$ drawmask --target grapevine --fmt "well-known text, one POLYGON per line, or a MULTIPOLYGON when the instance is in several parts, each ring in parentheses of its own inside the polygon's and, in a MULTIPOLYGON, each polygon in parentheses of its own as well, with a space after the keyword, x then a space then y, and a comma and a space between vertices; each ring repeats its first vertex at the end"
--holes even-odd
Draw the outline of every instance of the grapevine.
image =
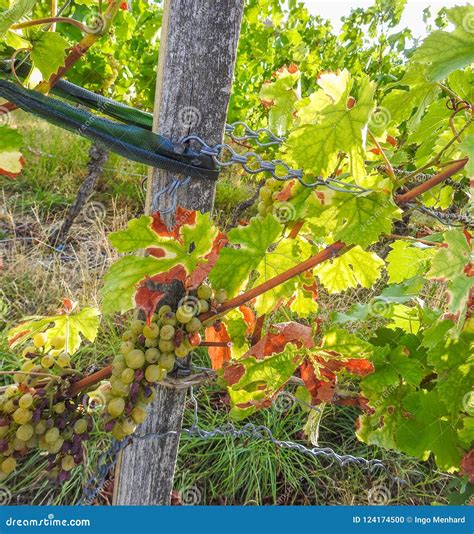
MULTIPOLYGON (((473 35, 461 21, 474 16, 474 7, 467 5, 446 10, 454 28, 426 36, 392 83, 382 83, 379 73, 354 67, 316 73, 314 64, 282 66, 261 83, 257 116, 278 130, 266 144, 251 127, 242 138, 232 125, 230 145, 202 146, 223 167, 234 164, 253 174, 248 157, 238 156, 242 141, 257 144, 258 173, 268 171, 274 176, 262 182, 251 211, 256 214, 225 232, 209 214, 178 206, 169 225, 161 212, 138 216, 108 237, 120 257, 105 274, 101 297, 102 314, 128 314, 119 345, 105 367, 88 375, 75 368, 74 356, 82 343, 95 341, 100 311, 66 302, 57 316, 29 318, 9 332, 10 347, 22 356, 18 370, 4 373, 10 376, 0 395, 0 481, 12 475, 31 450, 40 449, 48 459, 48 476, 61 484, 84 459, 84 446, 97 423, 119 441, 130 440, 145 421, 159 385, 172 386, 192 373, 195 350, 206 350, 219 383, 227 388, 231 416, 239 421, 270 405, 280 392, 296 378, 307 405, 351 404, 360 411, 356 433, 363 442, 392 449, 426 460, 432 456, 440 469, 474 480, 472 449, 474 367, 471 355, 474 341, 471 183, 474 175, 473 35), (360 287, 374 294, 344 311, 322 310, 320 294, 337 295, 360 287), (338 396, 337 386, 349 376, 358 392, 349 399, 338 396), (447 51, 453 34, 461 43, 459 56, 453 59, 447 51), (432 307, 429 297, 434 286, 440 288, 442 303, 432 307), (229 147, 234 161, 225 161, 220 151, 229 147), (275 161, 291 171, 279 178, 275 161)), ((25 48, 44 78, 35 89, 46 93, 74 65, 99 38, 77 21, 71 25, 87 34, 71 49, 61 34, 52 31, 58 44, 52 73, 35 56, 36 38, 25 48)), ((0 174, 16 177, 23 167, 22 138, 17 130, 3 124, 0 142, 0 174)), ((24 15, 4 29, 26 38, 32 26, 66 22, 55 14, 26 21, 24 15)), ((111 1, 105 13, 105 36, 119 10, 119 3, 111 1)), ((5 43, 14 70, 18 52, 5 43)), ((234 111, 251 97, 236 94, 234 111)), ((201 139, 190 134, 182 143, 192 144, 201 139)), ((7 102, 0 110, 3 115, 15 109, 7 102)), ((243 42, 243 58, 252 55, 243 42)), ((251 17, 243 23, 254 30, 251 17)))

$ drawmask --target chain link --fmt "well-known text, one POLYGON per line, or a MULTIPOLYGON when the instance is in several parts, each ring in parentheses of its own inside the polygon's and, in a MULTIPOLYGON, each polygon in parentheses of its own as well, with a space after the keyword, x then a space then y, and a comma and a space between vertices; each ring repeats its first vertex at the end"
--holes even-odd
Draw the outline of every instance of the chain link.
POLYGON ((311 182, 305 182, 303 176, 303 171, 299 169, 292 169, 288 164, 281 160, 277 160, 267 161, 255 152, 251 151, 241 154, 237 153, 228 143, 221 143, 211 147, 200 137, 196 135, 191 135, 182 139, 180 142, 184 144, 193 142, 198 145, 200 152, 211 157, 216 165, 220 167, 228 167, 234 165, 241 165, 244 170, 250 174, 256 174, 264 172, 268 172, 274 179, 281 181, 289 181, 295 179, 302 185, 306 187, 313 188, 320 186, 324 186, 339 192, 357 194, 361 192, 368 192, 369 190, 360 186, 340 181, 333 178, 327 178, 317 177, 315 181, 311 182))
POLYGON ((274 145, 278 145, 284 142, 285 138, 277 136, 269 128, 259 128, 255 130, 250 127, 245 123, 241 121, 236 121, 226 125, 225 130, 226 134, 235 142, 240 142, 250 140, 254 141, 259 147, 266 147, 274 145), (235 131, 239 128, 243 128, 243 135, 237 135, 235 131))

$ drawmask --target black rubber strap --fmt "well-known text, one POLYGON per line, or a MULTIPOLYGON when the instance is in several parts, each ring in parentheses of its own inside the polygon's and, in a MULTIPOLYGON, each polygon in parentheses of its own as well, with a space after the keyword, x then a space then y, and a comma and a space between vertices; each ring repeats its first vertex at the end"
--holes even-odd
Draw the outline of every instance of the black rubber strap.
POLYGON ((128 125, 109 120, 69 105, 62 101, 46 96, 41 93, 23 88, 12 82, 0 79, 0 96, 10 101, 18 107, 62 128, 102 144, 109 150, 131 160, 167 170, 167 171, 194 177, 217 180, 219 173, 211 157, 199 153, 187 147, 181 152, 169 139, 133 125, 128 125))

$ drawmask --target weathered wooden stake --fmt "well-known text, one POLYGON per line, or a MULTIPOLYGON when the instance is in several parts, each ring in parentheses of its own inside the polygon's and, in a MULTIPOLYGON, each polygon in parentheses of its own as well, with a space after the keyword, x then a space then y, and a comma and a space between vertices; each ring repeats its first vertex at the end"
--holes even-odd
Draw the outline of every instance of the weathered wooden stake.
MULTIPOLYGON (((197 134, 211 146, 222 141, 231 89, 244 0, 165 0, 159 57, 154 116, 154 131, 169 137, 176 141, 189 134, 197 134)), ((172 488, 186 394, 185 390, 158 387, 157 396, 151 407, 151 415, 139 431, 143 434, 173 432, 165 438, 136 441, 122 452, 116 471, 114 505, 169 505, 172 488)), ((178 190, 178 205, 208 213, 213 209, 215 190, 215 182, 205 179, 192 179, 188 185, 178 190)), ((174 177, 171 173, 155 169, 149 174, 146 209, 147 213, 170 206, 170 197, 164 194, 158 201, 154 198, 156 193, 167 186, 174 177)))

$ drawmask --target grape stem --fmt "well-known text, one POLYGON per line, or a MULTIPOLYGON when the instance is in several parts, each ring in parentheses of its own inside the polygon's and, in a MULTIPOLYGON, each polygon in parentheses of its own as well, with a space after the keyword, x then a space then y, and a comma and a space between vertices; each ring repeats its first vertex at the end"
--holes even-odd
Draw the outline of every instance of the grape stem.
POLYGON ((395 200, 397 204, 410 202, 412 200, 416 197, 421 195, 434 187, 443 181, 447 179, 464 168, 468 162, 468 158, 465 158, 445 168, 441 171, 430 178, 430 179, 415 187, 406 193, 397 196, 395 200))
POLYGON ((17 30, 38 25, 45 25, 53 23, 65 23, 70 24, 80 29, 84 33, 95 33, 95 30, 88 27, 79 21, 66 17, 48 17, 50 18, 45 18, 27 21, 15 24, 11 26, 11 29, 17 30))

